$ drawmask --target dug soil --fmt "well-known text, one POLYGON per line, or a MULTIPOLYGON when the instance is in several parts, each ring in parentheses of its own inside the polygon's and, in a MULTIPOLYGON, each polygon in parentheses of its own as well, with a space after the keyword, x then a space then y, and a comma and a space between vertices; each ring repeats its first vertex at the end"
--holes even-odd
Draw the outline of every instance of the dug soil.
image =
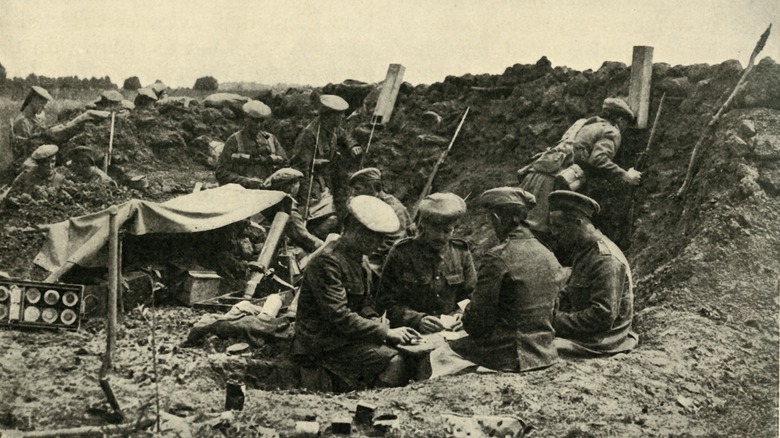
MULTIPOLYGON (((162 410, 183 419, 195 436, 293 436, 296 421, 314 417, 328 437, 330 420, 350 414, 359 400, 398 415, 398 428, 388 432, 393 436, 445 436, 441 413, 518 416, 534 426, 533 436, 577 437, 604 436, 777 436, 780 275, 780 68, 768 57, 757 65, 732 106, 712 129, 705 128, 744 72, 739 62, 685 66, 654 65, 650 119, 651 123, 663 93, 666 97, 640 187, 632 190, 610 181, 598 183, 595 193, 604 210, 598 225, 624 249, 632 265, 636 299, 634 327, 641 339, 636 351, 607 358, 564 360, 545 370, 522 374, 470 374, 412 383, 406 387, 337 394, 288 389, 295 376, 273 361, 284 355, 284 341, 256 341, 247 352, 231 357, 225 347, 241 340, 208 339, 186 344, 188 332, 204 311, 171 306, 156 308, 156 335, 152 341, 149 307, 130 310, 123 316, 111 384, 129 420, 152 414, 157 389, 162 410), (249 384, 244 410, 224 413, 225 385, 232 378, 249 384), (690 188, 678 196, 694 144, 703 141, 690 188), (156 383, 150 345, 156 343, 158 362, 156 383)), ((403 86, 390 123, 371 134, 361 103, 376 97, 370 86, 334 83, 319 90, 264 97, 279 116, 270 128, 287 147, 314 112, 313 99, 322 91, 344 94, 358 112, 348 122, 363 145, 372 139, 367 163, 381 167, 389 190, 412 208, 435 161, 446 147, 466 107, 470 109, 462 131, 435 180, 434 191, 452 191, 470 202, 486 188, 517 184, 515 173, 536 153, 556 143, 568 126, 579 118, 597 113, 604 97, 627 95, 630 70, 625 64, 606 62, 599 70, 580 72, 553 65, 544 57, 534 65, 514 65, 500 75, 464 75, 427 86, 403 86)), ((160 201, 190 191, 195 182, 215 183, 208 163, 209 141, 223 140, 239 126, 240 113, 196 106, 131 114, 118 123, 114 174, 122 187, 92 196, 50 194, 53 205, 37 198, 3 212, 0 246, 0 269, 23 278, 40 279, 47 275, 30 263, 43 239, 28 228, 92 211, 133 196, 160 201), (123 186, 137 175, 146 175, 150 184, 140 192, 123 186)), ((111 418, 97 379, 106 335, 102 320, 91 320, 77 332, 0 330, 0 429, 38 430, 106 424, 111 418)), ((496 242, 485 219, 471 211, 458 230, 478 256, 496 242)), ((616 161, 624 168, 632 167, 647 144, 649 129, 628 129, 616 161)), ((104 124, 95 124, 72 142, 103 144, 108 131, 104 124)), ((209 267, 240 281, 246 272, 232 265, 209 267)), ((223 240, 243 238, 247 231, 238 229, 213 238, 223 240)), ((125 263, 144 263, 125 253, 125 263)), ((370 435, 370 430, 355 429, 354 436, 370 435)))

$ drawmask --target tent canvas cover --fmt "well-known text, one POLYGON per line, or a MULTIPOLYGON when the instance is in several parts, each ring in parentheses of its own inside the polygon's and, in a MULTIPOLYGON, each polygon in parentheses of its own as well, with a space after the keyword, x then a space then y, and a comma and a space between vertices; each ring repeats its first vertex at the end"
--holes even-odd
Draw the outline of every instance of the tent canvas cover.
POLYGON ((136 236, 155 233, 192 233, 216 229, 251 217, 286 200, 289 206, 289 197, 285 192, 246 189, 236 184, 230 184, 186 195, 161 203, 150 202, 137 199, 90 214, 69 219, 49 226, 47 240, 33 262, 50 272, 54 272, 67 265, 106 266, 106 251, 101 251, 106 245, 109 233, 109 217, 111 209, 116 208, 118 227, 136 236))

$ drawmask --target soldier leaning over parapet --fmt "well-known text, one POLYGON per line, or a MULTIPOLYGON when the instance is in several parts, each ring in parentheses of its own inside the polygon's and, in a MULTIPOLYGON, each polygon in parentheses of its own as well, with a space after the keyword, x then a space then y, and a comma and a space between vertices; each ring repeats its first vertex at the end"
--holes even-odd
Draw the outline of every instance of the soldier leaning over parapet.
POLYGON ((67 179, 73 182, 77 183, 94 185, 99 184, 104 184, 116 186, 114 180, 104 172, 96 167, 95 162, 95 154, 93 150, 86 146, 79 146, 71 150, 68 154, 69 159, 64 174, 67 179))
POLYGON ((518 171, 520 187, 532 193, 537 198, 537 205, 529 214, 528 220, 532 230, 546 235, 549 231, 547 221, 548 206, 547 197, 554 189, 563 189, 587 192, 587 180, 595 175, 602 174, 616 178, 628 185, 638 185, 641 180, 641 173, 632 168, 625 170, 615 164, 613 160, 621 144, 621 133, 634 118, 634 114, 623 100, 615 98, 608 98, 603 101, 601 115, 594 117, 581 119, 569 128, 556 146, 546 151, 531 164, 518 171))
POLYGON ((262 189, 267 187, 266 179, 278 168, 283 167, 287 160, 287 154, 276 137, 272 134, 263 130, 266 120, 272 116, 272 110, 262 102, 254 100, 246 103, 242 107, 245 114, 244 127, 228 138, 218 160, 215 172, 216 178, 221 185, 235 183, 249 189, 262 189))

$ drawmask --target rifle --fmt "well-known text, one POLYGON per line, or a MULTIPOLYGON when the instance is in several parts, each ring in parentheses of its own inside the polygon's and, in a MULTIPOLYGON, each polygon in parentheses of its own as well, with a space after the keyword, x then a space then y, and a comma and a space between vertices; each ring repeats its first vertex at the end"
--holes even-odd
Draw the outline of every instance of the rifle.
POLYGON ((108 149, 107 153, 104 159, 103 171, 106 173, 108 172, 108 168, 111 162, 113 146, 113 142, 115 129, 115 111, 111 111, 111 116, 110 135, 108 149))
POLYGON ((718 111, 706 126, 705 132, 702 135, 694 147, 690 159, 684 182, 674 196, 680 198, 686 191, 692 178, 698 152, 704 141, 714 129, 720 118, 730 105, 737 93, 744 87, 744 83, 748 75, 753 69, 755 59, 764 47, 770 33, 772 25, 769 26, 759 39, 749 59, 748 64, 734 89, 727 99, 721 106, 718 111))
POLYGON ((318 152, 318 147, 320 131, 321 123, 318 123, 317 132, 316 131, 314 151, 311 162, 310 169, 309 184, 305 207, 304 209, 303 220, 305 226, 308 220, 311 200, 312 190, 314 178, 315 163, 318 152))
POLYGON ((470 108, 471 107, 467 107, 451 140, 448 146, 436 162, 424 188, 417 202, 414 207, 412 214, 411 213, 412 222, 414 222, 418 213, 420 204, 424 198, 428 195, 431 189, 433 181, 440 165, 445 159, 453 145, 462 127, 470 108))
POLYGON ((366 157, 369 151, 371 143, 374 133, 376 125, 377 124, 372 121, 371 126, 372 126, 371 130, 365 151, 362 156, 359 168, 363 169, 366 157))

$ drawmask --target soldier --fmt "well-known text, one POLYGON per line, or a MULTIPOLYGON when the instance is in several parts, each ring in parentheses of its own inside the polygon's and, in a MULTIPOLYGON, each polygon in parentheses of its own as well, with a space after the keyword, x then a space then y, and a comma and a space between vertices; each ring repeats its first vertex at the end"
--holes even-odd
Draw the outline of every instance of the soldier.
POLYGON ((90 148, 86 146, 78 146, 70 151, 69 156, 70 158, 65 175, 67 179, 77 183, 90 184, 105 184, 117 186, 113 179, 95 165, 94 151, 90 148))
POLYGON ((542 368, 552 365, 558 358, 553 342, 555 335, 552 325, 553 310, 563 277, 562 268, 551 251, 537 240, 531 232, 526 221, 527 213, 536 203, 533 195, 519 188, 501 187, 485 191, 478 202, 487 210, 492 228, 501 243, 486 253, 478 271, 476 287, 462 319, 468 337, 451 342, 451 349, 473 363, 495 370, 519 372, 542 368))
POLYGON ((287 160, 287 154, 275 136, 262 130, 266 119, 270 118, 272 114, 271 109, 262 102, 254 100, 246 103, 242 107, 245 114, 245 120, 243 128, 228 138, 218 159, 215 173, 217 181, 222 185, 232 183, 237 183, 248 189, 262 189, 266 187, 265 179, 273 173, 276 167, 282 167, 287 160))
POLYGON ((335 228, 337 220, 332 219, 332 215, 344 216, 345 204, 347 197, 347 176, 351 170, 357 167, 357 158, 363 153, 362 149, 347 131, 343 127, 344 113, 348 108, 347 102, 339 96, 331 95, 323 95, 319 97, 320 103, 319 115, 306 126, 296 139, 295 152, 292 158, 292 166, 302 171, 304 176, 298 201, 304 206, 304 219, 318 219, 327 223, 318 233, 323 234, 335 228), (313 164, 315 176, 312 181, 311 170, 313 164), (311 198, 308 200, 311 180, 311 198))
POLYGON ((35 140, 47 140, 60 143, 65 141, 73 135, 76 128, 86 121, 104 119, 108 115, 99 111, 87 111, 67 123, 50 127, 46 127, 45 107, 53 98, 44 88, 37 86, 32 86, 21 107, 21 112, 11 123, 11 144, 13 156, 13 163, 12 168, 14 172, 31 168, 34 164, 30 161, 25 161, 40 143, 35 140))
POLYGON ((309 252, 313 252, 324 244, 322 240, 310 233, 306 228, 299 210, 299 203, 295 200, 299 191, 303 173, 295 169, 289 168, 282 168, 271 175, 268 179, 269 190, 283 191, 291 196, 293 204, 291 208, 290 218, 286 230, 288 235, 294 244, 309 252))
POLYGON ((36 187, 51 187, 58 188, 64 183, 65 177, 60 173, 54 171, 56 160, 56 155, 59 149, 56 145, 50 144, 39 146, 32 154, 31 158, 35 165, 21 174, 13 181, 8 196, 13 197, 23 194, 31 194, 36 187))
POLYGON ((390 249, 397 241, 406 237, 414 237, 416 234, 416 228, 406 207, 394 196, 385 192, 381 172, 378 168, 369 167, 354 173, 349 180, 349 184, 352 196, 365 195, 377 197, 392 207, 399 219, 401 225, 397 233, 390 234, 380 248, 369 256, 369 262, 372 268, 377 274, 381 274, 381 268, 390 249))
POLYGON ((589 178, 599 174, 614 178, 627 185, 638 185, 641 180, 641 173, 632 168, 625 170, 618 166, 613 160, 621 144, 621 133, 634 118, 634 114, 622 99, 608 98, 603 101, 602 110, 599 116, 579 120, 570 127, 556 146, 544 152, 535 162, 518 172, 518 177, 521 181, 520 187, 534 194, 537 200, 537 205, 529 214, 528 220, 532 230, 545 234, 549 232, 547 221, 548 215, 548 206, 547 197, 555 189, 586 191, 584 186, 589 178))
POLYGON ((408 327, 391 328, 381 321, 368 290, 367 276, 361 262, 363 256, 371 253, 381 242, 386 234, 395 232, 400 225, 391 207, 375 197, 357 196, 349 200, 344 232, 339 240, 328 244, 320 255, 314 258, 304 273, 300 293, 292 352, 298 363, 321 366, 340 378, 349 389, 364 388, 377 385, 398 386, 407 383, 407 369, 397 350, 385 344, 409 343, 420 334, 408 327))
POLYGON ((407 238, 400 241, 391 249, 384 266, 377 293, 380 308, 386 309, 392 326, 409 326, 423 333, 434 333, 449 328, 456 330, 461 327, 460 319, 462 315, 457 303, 467 298, 473 291, 476 281, 476 270, 467 243, 461 240, 451 238, 456 224, 466 211, 465 201, 453 193, 435 193, 424 198, 419 207, 420 216, 419 235, 414 238, 407 238), (444 314, 454 316, 456 321, 454 327, 447 327, 438 316, 444 314))
POLYGON ((94 105, 95 109, 107 111, 118 111, 123 109, 122 103, 124 99, 123 95, 119 91, 113 90, 109 90, 102 92, 99 98, 95 100, 94 105))
POLYGON ((638 337, 632 330, 633 306, 633 287, 630 267, 622 252, 616 245, 593 226, 590 218, 600 210, 599 204, 589 197, 570 191, 554 191, 549 195, 550 215, 549 222, 551 231, 561 245, 573 253, 573 263, 571 275, 559 297, 559 303, 552 322, 557 336, 556 343, 559 353, 602 355, 630 351, 637 345, 638 337))

